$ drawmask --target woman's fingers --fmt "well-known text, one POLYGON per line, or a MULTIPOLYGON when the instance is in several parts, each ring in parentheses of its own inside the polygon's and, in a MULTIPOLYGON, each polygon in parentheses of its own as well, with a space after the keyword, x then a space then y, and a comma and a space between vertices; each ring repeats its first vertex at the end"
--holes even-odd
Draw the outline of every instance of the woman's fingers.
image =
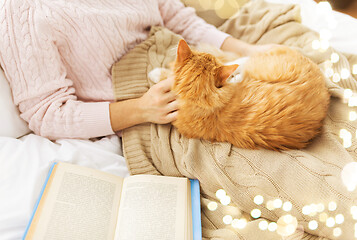
POLYGON ((171 91, 172 85, 173 87, 174 79, 173 77, 170 77, 166 79, 161 81, 157 84, 159 89, 163 92, 165 93, 171 91))
POLYGON ((169 103, 168 103, 167 107, 167 111, 170 112, 177 111, 179 109, 179 105, 177 100, 175 100, 173 101, 169 103))

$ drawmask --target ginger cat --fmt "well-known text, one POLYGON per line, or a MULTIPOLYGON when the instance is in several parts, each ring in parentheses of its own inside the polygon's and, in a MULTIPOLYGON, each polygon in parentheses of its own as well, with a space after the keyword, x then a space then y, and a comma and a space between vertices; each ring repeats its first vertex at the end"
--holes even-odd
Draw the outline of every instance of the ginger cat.
POLYGON ((192 51, 184 40, 181 40, 178 45, 176 60, 173 67, 175 82, 172 89, 178 96, 180 107, 177 119, 173 124, 181 134, 189 138, 198 138, 212 141, 229 142, 238 147, 250 149, 263 148, 274 150, 280 150, 304 148, 320 131, 327 112, 330 97, 324 81, 324 76, 316 64, 298 52, 287 47, 277 47, 265 52, 256 54, 248 59, 243 68, 243 76, 240 82, 234 83, 227 81, 228 77, 235 71, 238 65, 224 65, 215 57, 207 53, 192 51))

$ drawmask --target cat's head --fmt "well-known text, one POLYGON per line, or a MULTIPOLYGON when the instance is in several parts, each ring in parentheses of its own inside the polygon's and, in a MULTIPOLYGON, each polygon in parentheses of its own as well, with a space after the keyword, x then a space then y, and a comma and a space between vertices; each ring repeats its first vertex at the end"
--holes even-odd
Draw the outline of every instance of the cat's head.
POLYGON ((215 104, 210 101, 210 97, 213 100, 215 94, 219 94, 219 92, 227 83, 228 77, 235 71, 238 66, 237 64, 226 66, 222 64, 219 60, 212 55, 207 53, 192 51, 184 40, 180 40, 177 49, 177 55, 174 67, 175 81, 173 89, 181 98, 187 99, 191 98, 192 99, 198 98, 205 99, 209 105, 215 104))

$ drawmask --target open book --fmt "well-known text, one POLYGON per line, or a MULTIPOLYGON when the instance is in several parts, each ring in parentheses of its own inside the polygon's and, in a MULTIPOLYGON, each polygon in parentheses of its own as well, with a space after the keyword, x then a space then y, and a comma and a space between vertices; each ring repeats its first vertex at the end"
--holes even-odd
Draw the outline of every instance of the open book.
POLYGON ((97 170, 66 163, 55 163, 51 168, 32 217, 27 228, 23 239, 49 240, 54 239, 87 239, 134 240, 138 239, 173 240, 196 240, 201 238, 200 202, 198 181, 185 178, 150 175, 137 175, 124 178, 97 170))

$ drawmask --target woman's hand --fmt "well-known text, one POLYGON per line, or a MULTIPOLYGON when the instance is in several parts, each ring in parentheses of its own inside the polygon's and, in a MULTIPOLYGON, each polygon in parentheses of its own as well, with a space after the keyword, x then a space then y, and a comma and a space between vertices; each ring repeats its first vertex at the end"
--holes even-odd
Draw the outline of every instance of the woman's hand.
POLYGON ((230 51, 235 53, 241 56, 249 56, 256 53, 261 52, 263 52, 273 48, 279 46, 278 44, 272 44, 256 45, 250 44, 232 37, 227 37, 220 48, 224 51, 230 51))
POLYGON ((175 94, 171 90, 174 81, 173 77, 168 79, 161 81, 149 89, 142 97, 118 102, 110 103, 109 108, 110 119, 112 128, 115 132, 141 123, 150 122, 160 124, 167 124, 177 119, 178 102, 175 94))
POLYGON ((151 87, 139 100, 143 116, 145 122, 150 122, 154 123, 163 124, 169 123, 177 119, 178 102, 175 94, 171 90, 172 86, 174 82, 174 78, 170 76, 170 78, 163 80, 156 84, 151 87))

